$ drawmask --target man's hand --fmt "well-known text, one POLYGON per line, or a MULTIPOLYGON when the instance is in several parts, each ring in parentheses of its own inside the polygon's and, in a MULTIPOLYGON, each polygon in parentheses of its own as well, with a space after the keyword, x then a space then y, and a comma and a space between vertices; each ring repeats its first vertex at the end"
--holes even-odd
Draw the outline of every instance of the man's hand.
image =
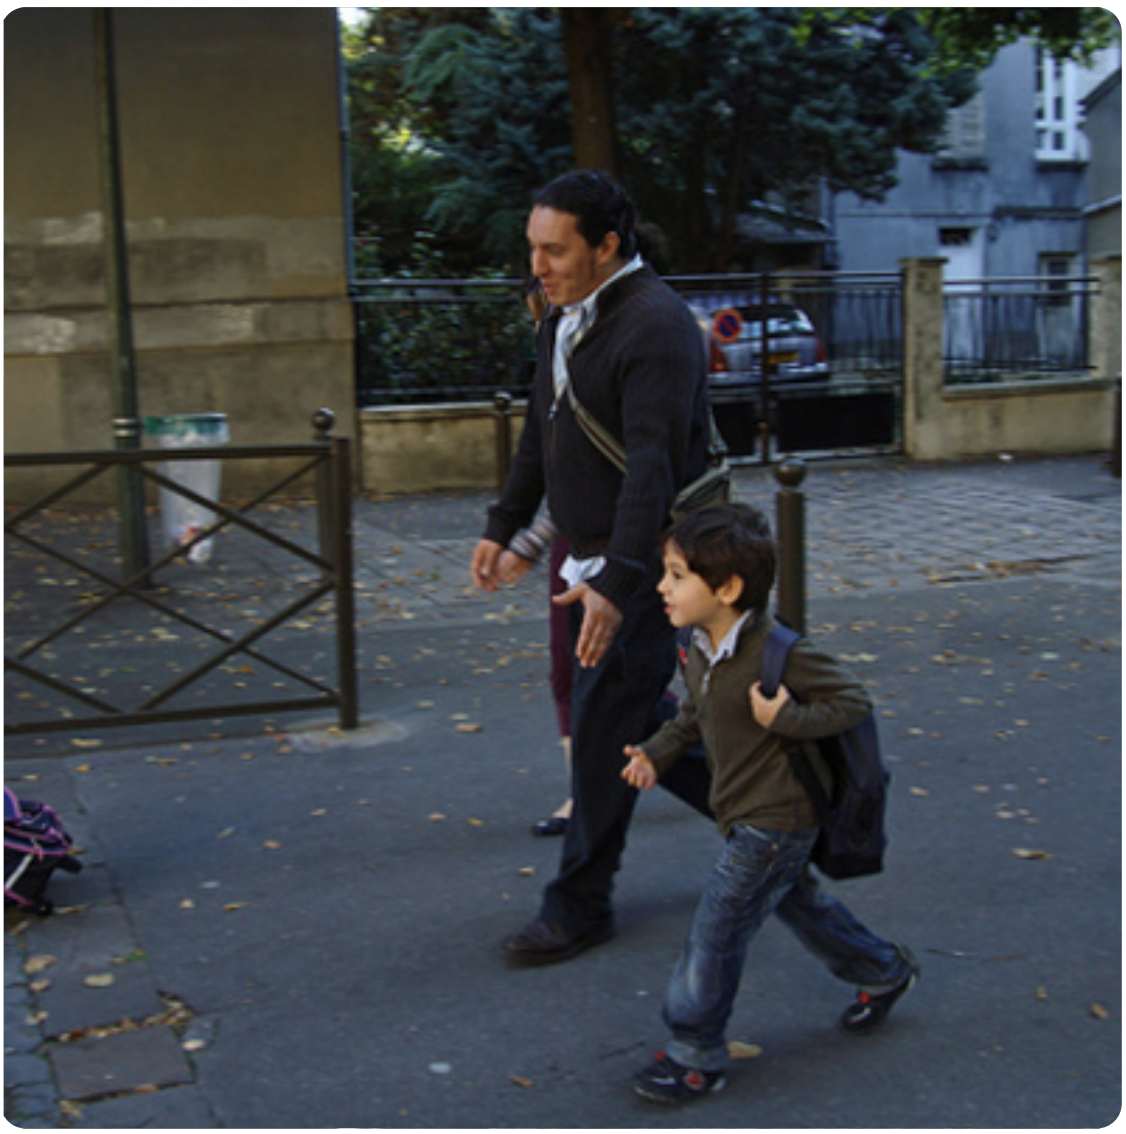
POLYGON ((656 783, 658 779, 655 767, 642 749, 628 745, 624 749, 624 755, 631 761, 621 772, 622 778, 633 787, 639 790, 650 790, 656 783))
POLYGON ((529 560, 506 549, 500 556, 495 570, 500 582, 506 585, 514 585, 527 574, 533 565, 529 560))
POLYGON ((567 606, 580 601, 584 607, 584 614, 576 650, 576 658, 582 668, 595 668, 608 651, 623 620, 623 615, 617 607, 587 584, 581 583, 551 600, 557 605, 567 606))
POLYGON ((493 541, 482 539, 477 544, 471 560, 471 572, 474 583, 478 588, 488 591, 496 591, 502 581, 498 567, 500 557, 504 550, 501 545, 493 541))

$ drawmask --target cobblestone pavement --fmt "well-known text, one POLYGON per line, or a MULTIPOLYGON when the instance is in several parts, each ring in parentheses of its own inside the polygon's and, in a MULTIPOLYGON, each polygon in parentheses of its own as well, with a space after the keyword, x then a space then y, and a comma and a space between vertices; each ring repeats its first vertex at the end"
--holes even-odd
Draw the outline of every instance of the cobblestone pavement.
MULTIPOLYGON (((1121 490, 1096 459, 1062 459, 1041 461, 919 467, 890 463, 849 467, 811 465, 800 490, 806 499, 807 577, 810 595, 1050 573, 1119 582, 1121 555, 1121 490)), ((466 568, 492 495, 469 494, 453 499, 420 498, 364 503, 357 512, 357 585, 361 616, 381 624, 429 619, 454 620, 483 618, 498 621, 540 616, 540 591, 522 582, 503 605, 472 588, 466 568)), ((769 470, 744 468, 736 472, 737 496, 773 514, 778 486, 769 470)))

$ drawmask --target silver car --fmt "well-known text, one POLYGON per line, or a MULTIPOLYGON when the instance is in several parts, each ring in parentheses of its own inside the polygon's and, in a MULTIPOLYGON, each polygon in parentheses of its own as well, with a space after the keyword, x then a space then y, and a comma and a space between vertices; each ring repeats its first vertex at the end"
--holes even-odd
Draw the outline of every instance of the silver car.
MULTIPOLYGON (((711 324, 709 379, 714 390, 731 392, 761 385, 763 354, 763 308, 761 303, 734 302, 720 305, 710 297, 708 301, 693 303, 697 316, 711 324)), ((771 383, 828 382, 829 367, 823 345, 811 320, 800 308, 782 301, 771 301, 766 308, 771 383)))

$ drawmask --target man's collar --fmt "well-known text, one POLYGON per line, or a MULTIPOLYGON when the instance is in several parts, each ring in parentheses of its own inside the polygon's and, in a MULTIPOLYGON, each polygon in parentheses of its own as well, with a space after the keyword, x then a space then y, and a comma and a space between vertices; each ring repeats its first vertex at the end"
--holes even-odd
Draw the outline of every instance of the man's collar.
POLYGON ((587 314, 589 318, 593 318, 597 310, 597 302, 600 295, 610 285, 643 267, 644 263, 642 257, 638 254, 595 289, 592 293, 579 302, 562 309, 564 313, 581 308, 587 314))

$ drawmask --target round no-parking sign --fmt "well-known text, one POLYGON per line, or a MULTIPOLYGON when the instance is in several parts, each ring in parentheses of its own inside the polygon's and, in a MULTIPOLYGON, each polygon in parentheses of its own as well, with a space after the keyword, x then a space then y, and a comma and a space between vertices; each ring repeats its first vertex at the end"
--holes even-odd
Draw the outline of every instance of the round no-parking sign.
POLYGON ((739 339, 743 329, 744 321, 739 311, 733 308, 727 308, 716 313, 713 319, 713 334, 718 341, 725 344, 733 343, 739 339))

